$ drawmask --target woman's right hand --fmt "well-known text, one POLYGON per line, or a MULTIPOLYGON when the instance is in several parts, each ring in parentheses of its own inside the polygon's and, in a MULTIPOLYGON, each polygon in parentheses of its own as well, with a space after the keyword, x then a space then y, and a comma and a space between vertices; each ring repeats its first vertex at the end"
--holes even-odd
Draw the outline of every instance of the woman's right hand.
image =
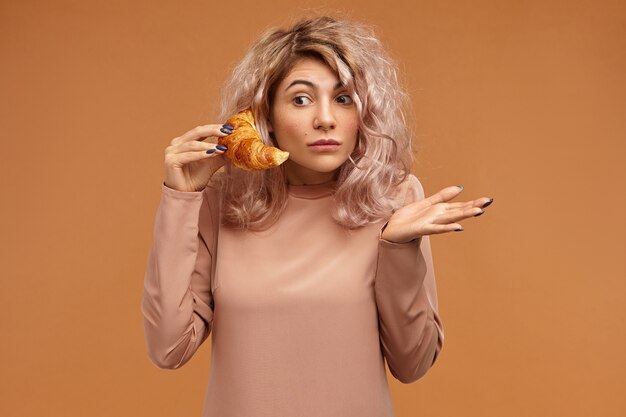
POLYGON ((170 144, 165 150, 165 173, 164 186, 180 191, 193 192, 202 191, 206 186, 215 172, 228 162, 223 155, 225 149, 216 148, 218 138, 232 133, 233 126, 210 124, 197 127, 172 140, 170 144), (207 154, 207 150, 215 150, 211 153, 207 154))

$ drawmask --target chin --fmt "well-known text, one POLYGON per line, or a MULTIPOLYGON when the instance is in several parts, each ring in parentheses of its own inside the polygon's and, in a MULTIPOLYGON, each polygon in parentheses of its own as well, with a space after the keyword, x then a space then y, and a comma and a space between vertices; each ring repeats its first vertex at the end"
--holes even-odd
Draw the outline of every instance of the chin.
POLYGON ((343 159, 335 157, 333 158, 327 158, 326 160, 312 161, 308 161, 301 163, 291 160, 291 162, 294 166, 298 166, 312 171, 327 173, 336 171, 338 169, 344 164, 347 159, 343 159))
POLYGON ((321 172, 330 172, 334 171, 338 169, 345 163, 346 159, 334 158, 332 160, 326 161, 324 161, 324 163, 313 164, 315 165, 311 168, 321 172))

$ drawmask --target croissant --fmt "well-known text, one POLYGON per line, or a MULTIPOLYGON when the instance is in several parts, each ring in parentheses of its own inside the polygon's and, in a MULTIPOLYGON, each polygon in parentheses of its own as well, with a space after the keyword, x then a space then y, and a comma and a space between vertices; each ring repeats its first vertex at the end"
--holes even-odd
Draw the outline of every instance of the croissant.
POLYGON ((288 159, 289 153, 272 146, 266 146, 262 141, 259 134, 256 129, 254 117, 250 109, 246 109, 231 117, 226 123, 231 125, 235 128, 232 133, 226 136, 218 138, 218 144, 225 145, 229 149, 223 154, 232 161, 234 165, 242 169, 250 171, 264 170, 278 166, 288 159))

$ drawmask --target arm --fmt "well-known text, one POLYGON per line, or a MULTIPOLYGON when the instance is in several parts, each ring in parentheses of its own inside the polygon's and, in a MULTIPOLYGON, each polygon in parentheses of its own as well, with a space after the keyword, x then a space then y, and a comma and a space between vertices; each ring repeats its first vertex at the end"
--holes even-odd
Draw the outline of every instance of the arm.
POLYGON ((163 183, 161 197, 155 220, 153 243, 149 254, 144 280, 141 309, 144 319, 144 329, 149 359, 160 369, 176 369, 185 364, 209 335, 211 331, 213 316, 213 299, 211 291, 211 285, 213 241, 212 236, 202 236, 199 232, 200 226, 204 222, 211 222, 209 202, 202 191, 196 192, 183 192, 168 187, 163 183))
MULTIPOLYGON (((395 243, 380 238, 377 272, 375 282, 375 294, 379 317, 379 329, 382 349, 391 373, 395 378, 404 383, 411 383, 422 377, 434 363, 442 348, 444 337, 442 324, 438 312, 437 295, 429 236, 424 236, 405 243, 395 243)), ((408 179, 408 186, 404 205, 424 199, 424 190, 417 179, 412 174, 408 179)))

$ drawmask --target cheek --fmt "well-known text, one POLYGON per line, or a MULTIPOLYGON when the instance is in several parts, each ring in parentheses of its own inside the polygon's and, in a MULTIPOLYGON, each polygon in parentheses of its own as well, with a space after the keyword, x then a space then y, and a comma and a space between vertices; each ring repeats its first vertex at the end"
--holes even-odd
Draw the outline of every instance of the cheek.
POLYGON ((278 135, 276 138, 278 145, 284 148, 290 148, 291 144, 303 142, 303 138, 308 137, 309 133, 306 129, 303 129, 303 125, 300 121, 287 118, 277 119, 278 124, 274 126, 275 131, 278 135))
POLYGON ((347 124, 346 127, 346 133, 350 134, 351 138, 355 141, 358 135, 359 126, 358 121, 351 121, 353 122, 347 124))
POLYGON ((298 136, 306 135, 309 133, 302 127, 302 123, 294 120, 285 120, 282 125, 282 131, 286 134, 290 136, 285 139, 290 139, 291 137, 298 136))
POLYGON ((289 117, 284 115, 280 115, 276 117, 274 128, 279 131, 293 131, 296 126, 298 125, 296 121, 289 117))
POLYGON ((356 133, 357 132, 359 127, 358 118, 356 115, 350 115, 345 118, 343 125, 345 126, 347 132, 352 132, 356 133))

